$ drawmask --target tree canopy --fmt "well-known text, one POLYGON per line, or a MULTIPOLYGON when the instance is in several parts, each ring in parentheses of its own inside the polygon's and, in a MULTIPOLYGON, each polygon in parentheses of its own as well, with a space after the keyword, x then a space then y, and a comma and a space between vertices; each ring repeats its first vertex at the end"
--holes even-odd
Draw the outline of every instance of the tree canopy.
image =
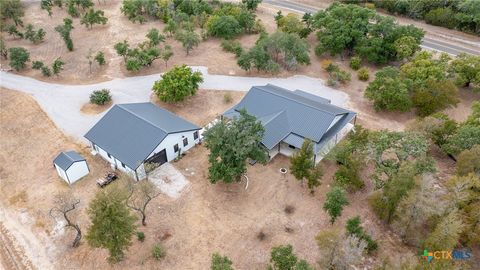
POLYGON ((316 48, 316 53, 319 55, 328 52, 332 55, 347 53, 348 54, 357 53, 363 58, 377 64, 384 64, 397 59, 402 59, 411 55, 418 49, 424 34, 422 30, 411 25, 407 26, 399 26, 395 24, 392 18, 380 16, 373 10, 354 5, 347 5, 336 2, 325 10, 317 12, 312 19, 314 28, 318 29, 317 36, 319 43, 316 48), (403 48, 398 54, 399 41, 404 46, 407 40, 396 41, 408 36, 414 39, 408 39, 408 51, 403 48))
POLYGON ((261 163, 265 163, 268 158, 266 150, 260 143, 263 137, 264 129, 262 125, 255 117, 250 115, 245 111, 241 111, 239 116, 229 120, 220 121, 204 133, 204 139, 206 148, 210 150, 208 159, 210 164, 209 171, 209 178, 211 183, 216 183, 220 181, 227 183, 231 183, 236 181, 240 181, 241 177, 246 171, 246 163, 247 159, 255 160, 261 163))
POLYGON ((8 49, 10 60, 9 65, 17 71, 21 71, 20 70, 25 68, 26 67, 26 63, 30 60, 30 54, 25 48, 19 47, 14 47, 8 49))
POLYGON ((94 24, 100 24, 104 25, 108 22, 108 18, 104 16, 104 11, 100 10, 95 10, 92 8, 84 14, 80 21, 80 23, 85 25, 88 28, 92 28, 94 24))
POLYGON ((108 250, 110 255, 109 260, 113 262, 117 262, 123 258, 124 254, 124 250, 128 248, 131 244, 131 239, 135 231, 135 225, 136 217, 131 214, 125 203, 126 196, 121 189, 116 186, 110 186, 108 189, 99 191, 90 203, 87 211, 92 224, 88 229, 86 237, 89 244, 94 247, 102 247, 108 250))
POLYGON ((153 90, 159 99, 166 102, 180 102, 184 100, 188 97, 194 95, 198 89, 199 84, 203 82, 203 78, 201 72, 197 71, 193 72, 191 68, 185 65, 180 66, 176 66, 167 72, 161 75, 161 80, 156 81, 153 86, 153 90))
POLYGON ((330 221, 332 225, 341 214, 345 205, 348 205, 348 201, 345 195, 345 192, 341 187, 335 186, 331 188, 331 189, 326 195, 326 200, 323 206, 323 208, 330 216, 330 221))

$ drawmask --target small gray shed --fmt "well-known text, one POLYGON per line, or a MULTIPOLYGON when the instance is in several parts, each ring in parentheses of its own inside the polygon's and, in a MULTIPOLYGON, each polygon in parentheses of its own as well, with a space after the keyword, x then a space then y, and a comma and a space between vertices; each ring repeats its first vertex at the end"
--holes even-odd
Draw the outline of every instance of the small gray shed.
POLYGON ((89 173, 89 169, 86 160, 80 155, 74 151, 68 151, 66 152, 62 152, 57 156, 53 162, 54 166, 56 169, 59 176, 63 178, 68 184, 72 184, 89 173))

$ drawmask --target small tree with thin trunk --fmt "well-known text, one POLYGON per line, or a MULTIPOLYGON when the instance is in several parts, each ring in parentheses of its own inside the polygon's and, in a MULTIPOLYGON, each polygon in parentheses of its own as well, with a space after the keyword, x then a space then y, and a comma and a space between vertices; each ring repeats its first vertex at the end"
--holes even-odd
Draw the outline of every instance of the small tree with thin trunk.
POLYGON ((200 36, 196 33, 193 31, 184 30, 179 32, 178 31, 176 35, 175 36, 176 39, 181 42, 186 52, 187 57, 188 56, 191 50, 199 44, 200 40, 200 36))
POLYGON ((348 201, 346 197, 345 196, 345 191, 340 187, 334 186, 326 195, 326 200, 324 204, 323 208, 330 216, 330 221, 332 225, 333 225, 336 220, 341 214, 345 205, 348 205, 348 201))
POLYGON ((320 183, 319 179, 323 174, 322 170, 320 165, 315 166, 313 159, 314 155, 313 150, 313 144, 310 140, 306 139, 302 145, 301 149, 292 156, 290 169, 292 174, 294 175, 296 179, 302 181, 302 185, 305 178, 307 180, 308 186, 312 193, 313 193, 315 187, 321 184, 320 183))
POLYGON ((53 74, 58 75, 63 69, 63 65, 64 67, 65 63, 60 57, 53 62, 52 67, 53 74))
POLYGON ((146 220, 146 209, 149 203, 155 198, 160 195, 160 192, 152 182, 146 180, 135 184, 131 183, 128 186, 129 191, 129 195, 126 201, 127 206, 131 208, 132 210, 136 211, 140 214, 141 218, 142 225, 145 226, 147 225, 146 220))
POLYGON ((84 14, 84 15, 81 19, 81 24, 83 24, 88 28, 92 28, 94 24, 100 24, 105 25, 109 19, 104 16, 104 11, 100 10, 96 10, 96 12, 93 8, 84 14))
POLYGON ((54 218, 59 214, 64 220, 66 222, 65 227, 72 228, 77 232, 76 236, 72 244, 74 248, 79 246, 82 237, 82 233, 79 225, 75 220, 75 210, 77 210, 80 203, 80 200, 76 198, 71 194, 67 192, 63 192, 65 193, 60 193, 56 195, 54 201, 55 205, 50 211, 50 215, 54 218))
POLYGON ((170 45, 165 45, 165 47, 161 55, 162 60, 164 60, 166 69, 168 66, 168 62, 169 60, 173 55, 174 54, 170 45))
POLYGON ((105 65, 106 62, 105 59, 104 53, 101 51, 99 51, 95 56, 95 60, 100 66, 105 65))

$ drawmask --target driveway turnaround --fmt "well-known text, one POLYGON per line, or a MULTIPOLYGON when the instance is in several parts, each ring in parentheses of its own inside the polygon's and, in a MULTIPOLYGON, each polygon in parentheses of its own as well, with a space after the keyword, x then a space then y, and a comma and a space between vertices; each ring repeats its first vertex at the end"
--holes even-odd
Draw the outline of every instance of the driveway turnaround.
MULTIPOLYGON (((0 76, 0 86, 6 88, 31 94, 55 124, 67 134, 81 140, 82 142, 86 142, 83 136, 98 120, 106 112, 96 115, 88 115, 81 113, 80 108, 89 101, 89 96, 92 91, 105 88, 110 90, 114 104, 124 103, 145 102, 150 101, 151 89, 154 82, 159 79, 161 74, 123 78, 94 84, 82 85, 67 85, 43 82, 32 78, 1 71, 0 76)), ((254 85, 263 85, 270 83, 293 91, 299 89, 331 100, 333 105, 344 106, 348 101, 348 95, 343 92, 327 87, 321 79, 298 75, 286 78, 270 78, 217 75, 210 75, 206 67, 192 67, 192 69, 202 72, 204 80, 200 87, 201 89, 218 90, 247 91, 254 85)))

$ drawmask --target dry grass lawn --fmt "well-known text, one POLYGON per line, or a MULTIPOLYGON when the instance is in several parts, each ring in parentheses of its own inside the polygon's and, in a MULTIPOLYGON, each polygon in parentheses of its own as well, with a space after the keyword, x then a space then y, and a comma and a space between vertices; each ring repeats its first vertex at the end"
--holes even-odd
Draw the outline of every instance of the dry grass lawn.
MULTIPOLYGON (((207 178, 207 150, 202 146, 195 147, 181 160, 173 165, 187 177, 190 183, 179 199, 174 200, 164 195, 157 197, 148 208, 148 227, 138 227, 147 235, 144 244, 133 238, 133 244, 126 254, 126 259, 113 267, 106 262, 107 253, 103 250, 90 248, 84 240, 79 248, 73 249, 68 246, 75 235, 70 231, 63 233, 54 233, 55 222, 46 214, 52 205, 53 194, 70 189, 56 174, 51 161, 60 150, 76 149, 86 157, 91 170, 89 175, 71 187, 71 191, 82 200, 79 222, 85 233, 89 223, 85 211, 88 203, 98 189, 95 185, 95 179, 102 175, 108 168, 105 162, 89 154, 87 148, 66 137, 56 128, 30 96, 2 88, 0 95, 2 101, 1 132, 3 150, 0 155, 2 183, 1 191, 3 195, 0 202, 7 210, 12 212, 21 229, 34 232, 41 246, 49 247, 46 252, 56 269, 205 269, 209 267, 211 253, 218 251, 230 257, 234 262, 235 269, 265 269, 271 248, 276 245, 292 244, 299 256, 314 264, 322 256, 316 247, 314 237, 320 230, 332 227, 322 207, 336 165, 324 161, 325 171, 321 186, 313 196, 290 175, 283 178, 279 172, 280 167, 289 168, 289 159, 279 156, 266 166, 259 165, 249 166, 248 174, 250 179, 248 190, 244 190, 244 183, 229 185, 211 185, 207 178), (167 257, 159 262, 151 257, 151 247, 156 243, 161 243, 167 251, 167 257), (284 209, 288 205, 294 208, 293 214, 287 214, 284 209), (261 242, 257 237, 261 231, 267 236, 261 242)), ((411 253, 377 221, 367 206, 366 191, 349 196, 350 204, 335 226, 343 227, 346 219, 359 214, 365 226, 378 240, 382 248, 377 258, 398 254, 407 255, 411 253)), ((204 123, 209 116, 221 113, 228 105, 223 103, 223 93, 219 91, 212 92, 200 91, 197 97, 190 100, 194 108, 200 104, 210 107, 208 111, 197 111, 197 117, 189 118, 195 114, 188 106, 169 109, 199 124, 204 123)), ((366 260, 365 265, 373 265, 376 261, 366 260)), ((242 95, 233 95, 234 103, 242 95)))

